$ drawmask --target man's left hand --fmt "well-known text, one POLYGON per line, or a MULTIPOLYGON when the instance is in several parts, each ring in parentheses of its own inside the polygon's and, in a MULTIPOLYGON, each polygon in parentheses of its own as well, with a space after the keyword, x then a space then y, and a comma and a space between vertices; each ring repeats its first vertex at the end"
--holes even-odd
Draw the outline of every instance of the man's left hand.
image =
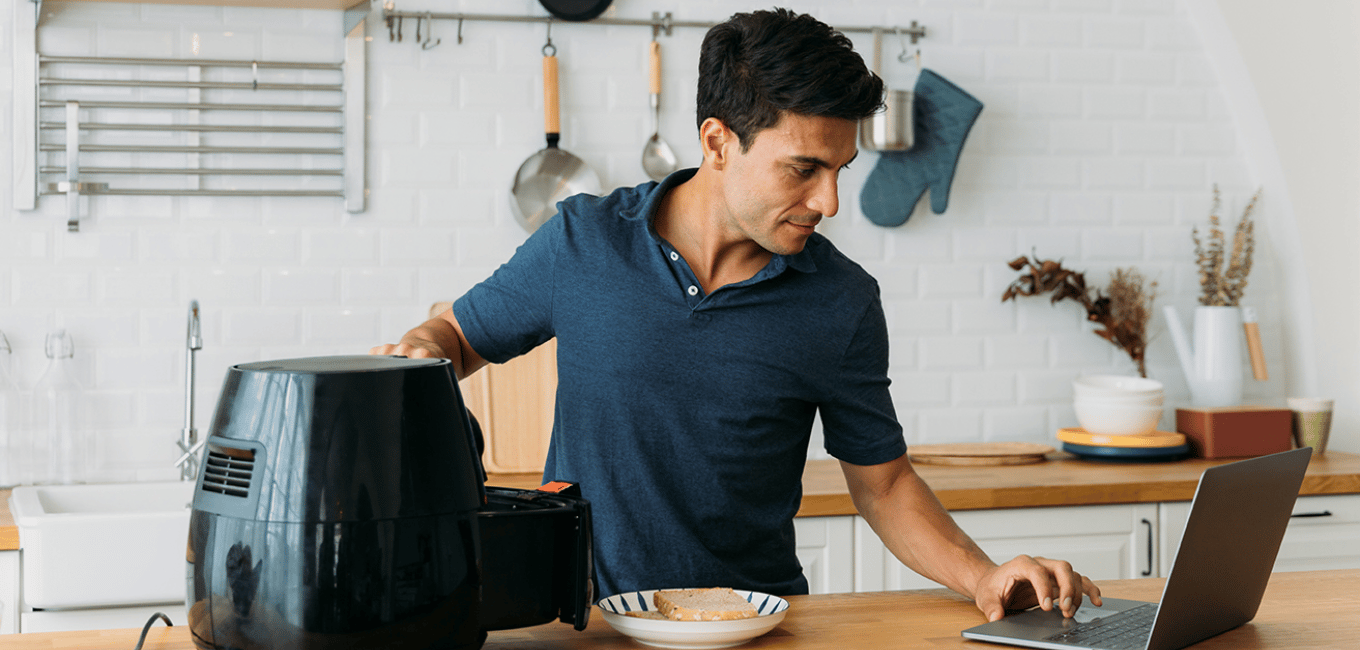
POLYGON ((976 605, 990 621, 1000 620, 1007 610, 1027 609, 1037 604, 1046 612, 1057 606, 1067 618, 1073 616, 1082 602, 1083 596, 1089 596, 1093 604, 1101 606, 1100 590, 1089 579, 1075 572, 1069 562, 1022 555, 986 572, 979 581, 974 591, 976 605))

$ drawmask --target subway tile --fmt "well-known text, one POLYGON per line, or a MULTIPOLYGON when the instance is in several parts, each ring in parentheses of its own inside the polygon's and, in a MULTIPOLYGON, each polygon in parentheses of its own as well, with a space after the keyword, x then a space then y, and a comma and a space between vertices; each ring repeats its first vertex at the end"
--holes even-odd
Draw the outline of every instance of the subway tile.
POLYGON ((1006 406, 1014 404, 1016 397, 1016 375, 1010 372, 1000 371, 955 372, 951 377, 953 385, 952 391, 956 398, 957 404, 961 406, 1006 406))
POLYGON ((1056 445, 1053 440, 1056 428, 1050 424, 1048 409, 1041 407, 1018 407, 1004 408, 995 406, 983 412, 983 440, 990 442, 1033 442, 1056 445))
POLYGON ((981 14, 964 13, 958 16, 953 23, 957 34, 957 42, 964 45, 992 47, 1018 44, 1019 22, 1018 20, 999 11, 995 13, 981 14))
POLYGON ((200 300, 205 306, 209 304, 223 306, 258 305, 261 300, 261 271, 256 268, 217 267, 204 269, 188 269, 181 272, 183 298, 200 300))
POLYGON ((304 233, 302 261, 312 263, 340 263, 350 267, 375 262, 381 233, 377 229, 357 228, 330 230, 315 230, 304 233))
POLYGON ((1026 16, 1020 20, 1020 44, 1025 46, 1046 47, 1078 47, 1082 45, 1082 27, 1080 18, 1073 15, 1041 15, 1039 16, 1026 16))
POLYGON ((954 301, 954 320, 956 333, 968 335, 985 336, 989 339, 994 336, 1008 334, 1015 329, 1015 313, 1013 308, 1000 302, 998 295, 985 296, 975 299, 958 299, 954 301))
POLYGON ((93 388, 121 390, 135 390, 147 388, 171 386, 178 382, 179 373, 177 369, 183 364, 177 354, 168 350, 149 350, 143 347, 135 348, 120 348, 96 350, 96 379, 93 388))
POLYGON ((1175 201, 1171 193, 1149 194, 1120 194, 1114 198, 1114 223, 1122 225, 1171 225, 1175 219, 1175 201))
POLYGON ((1108 123, 1086 120, 1061 120, 1050 123, 1052 148, 1055 153, 1064 154, 1095 154, 1111 152, 1112 128, 1108 123))
MULTIPOLYGON (((1041 335, 994 335, 987 338, 984 350, 984 362, 987 367, 1000 368, 1010 368, 1030 370, 1047 368, 1049 364, 1048 352, 1049 346, 1049 337, 1041 335)), ((1028 297, 1022 296, 1014 300, 1024 300, 1028 297)))
POLYGON ((304 344, 339 344, 353 346, 356 351, 361 351, 378 344, 380 340, 379 333, 380 312, 372 309, 342 309, 327 308, 309 310, 304 318, 304 344))
POLYGON ((232 232, 227 233, 225 244, 224 260, 229 263, 288 263, 298 259, 300 248, 300 233, 294 229, 269 229, 232 232))
POLYGON ((296 345, 302 343, 300 333, 300 310, 290 308, 237 308, 224 315, 222 339, 225 345, 236 346, 248 345, 271 346, 296 345))
POLYGON ((314 305, 335 304, 339 303, 339 272, 333 269, 308 269, 286 268, 265 271, 263 275, 263 304, 280 306, 295 305, 314 305))
POLYGON ((1016 48, 989 50, 986 55, 986 72, 988 80, 1004 82, 1009 81, 1030 82, 1049 80, 1050 55, 1046 50, 1034 51, 1016 48))
POLYGON ((931 409, 921 412, 921 439, 928 443, 937 443, 963 441, 982 441, 982 410, 974 408, 961 408, 955 407, 946 409, 931 409))
POLYGON ((982 275, 981 270, 978 266, 970 264, 952 264, 950 265, 927 265, 922 267, 920 273, 922 292, 922 297, 929 299, 969 297, 980 295, 982 287, 981 281, 982 275))
POLYGON ((1086 21, 1083 30, 1084 42, 1087 47, 1101 49, 1134 49, 1142 47, 1145 39, 1145 29, 1143 21, 1131 18, 1117 17, 1096 17, 1086 21))
POLYGON ((1177 137, 1176 125, 1167 123, 1126 123, 1115 126, 1115 152, 1119 154, 1169 154, 1175 152, 1177 137))
POLYGON ((1052 60, 1053 80, 1060 83, 1099 83, 1108 81, 1113 75, 1115 57, 1110 53, 1082 49, 1069 52, 1054 52, 1052 60))
POLYGON ((980 366, 983 354, 983 341, 981 337, 955 335, 946 337, 922 337, 921 357, 923 370, 953 370, 980 366))
POLYGON ((362 268, 343 270, 341 276, 341 301, 345 304, 384 304, 393 303, 400 304, 414 302, 417 279, 417 272, 410 268, 362 268))
POLYGON ((1087 115, 1094 118, 1118 118, 1131 119, 1144 117, 1147 113, 1146 102, 1146 92, 1143 88, 1123 86, 1111 86, 1107 87, 1095 87, 1085 89, 1083 98, 1087 115))

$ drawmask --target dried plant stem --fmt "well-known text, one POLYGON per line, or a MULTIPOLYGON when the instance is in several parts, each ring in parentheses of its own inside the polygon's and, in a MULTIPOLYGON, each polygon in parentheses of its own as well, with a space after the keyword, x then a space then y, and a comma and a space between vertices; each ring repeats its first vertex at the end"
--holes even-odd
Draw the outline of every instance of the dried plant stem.
POLYGON ((1201 238, 1198 227, 1191 229, 1201 287, 1200 304, 1210 306, 1237 306, 1246 287, 1254 250, 1254 224, 1251 217, 1261 193, 1257 191, 1245 208, 1235 230, 1231 249, 1225 251, 1225 239, 1219 215, 1221 200, 1217 185, 1213 189, 1213 201, 1209 218, 1209 230, 1205 238, 1201 238))
POLYGON ((1052 292, 1051 304, 1070 299, 1081 303, 1087 314, 1087 319, 1100 327, 1093 332, 1127 353, 1137 366, 1140 376, 1146 377, 1145 355, 1147 326, 1150 320, 1157 284, 1154 280, 1145 292, 1143 276, 1134 268, 1116 269, 1112 274, 1108 297, 1098 289, 1087 287, 1083 274, 1064 269, 1060 262, 1020 256, 1008 264, 1015 272, 1029 269, 1010 285, 1003 294, 1002 302, 1021 296, 1029 296, 1052 292))

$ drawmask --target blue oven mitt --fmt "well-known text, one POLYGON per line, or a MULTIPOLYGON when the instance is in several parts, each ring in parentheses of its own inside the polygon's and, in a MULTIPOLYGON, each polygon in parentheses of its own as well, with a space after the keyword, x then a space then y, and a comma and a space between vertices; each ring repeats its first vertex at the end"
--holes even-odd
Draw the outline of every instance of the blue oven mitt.
POLYGON ((965 139, 984 106, 981 102, 931 70, 921 70, 914 92, 914 146, 905 152, 883 151, 861 190, 861 208, 872 222, 881 226, 899 226, 907 221, 922 195, 930 188, 932 210, 936 215, 946 211, 950 186, 965 139))

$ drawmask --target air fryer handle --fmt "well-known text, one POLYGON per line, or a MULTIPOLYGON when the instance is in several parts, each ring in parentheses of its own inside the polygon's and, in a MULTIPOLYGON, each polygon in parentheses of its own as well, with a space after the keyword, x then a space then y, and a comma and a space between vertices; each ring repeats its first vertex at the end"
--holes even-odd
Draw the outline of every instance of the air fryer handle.
POLYGON ((475 446, 474 463, 478 471, 481 484, 485 485, 488 479, 482 459, 485 446, 485 441, 483 432, 478 421, 471 411, 467 411, 467 415, 470 427, 469 433, 473 440, 475 446))
POLYGON ((578 513, 571 575, 575 578, 570 583, 571 592, 568 598, 564 600, 560 621, 566 623, 572 623, 577 631, 586 629, 598 589, 593 566, 593 535, 591 509, 589 501, 580 498, 577 505, 578 513))

